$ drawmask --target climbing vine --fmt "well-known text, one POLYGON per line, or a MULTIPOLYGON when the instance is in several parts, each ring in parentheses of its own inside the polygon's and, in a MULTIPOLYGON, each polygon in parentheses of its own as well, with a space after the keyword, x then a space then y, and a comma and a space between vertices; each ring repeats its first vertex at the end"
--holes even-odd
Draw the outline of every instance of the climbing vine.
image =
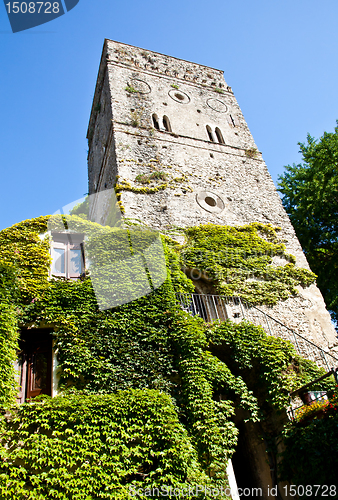
POLYGON ((288 404, 288 393, 307 382, 307 378, 317 378, 324 374, 325 370, 319 368, 312 362, 307 360, 305 366, 301 357, 297 355, 294 347, 290 342, 267 335, 262 327, 254 327, 250 322, 243 322, 236 324, 226 322, 215 326, 209 331, 209 339, 211 351, 218 354, 221 359, 226 359, 228 366, 234 374, 242 374, 250 388, 259 399, 260 407, 265 408, 271 404, 278 409, 285 408, 288 404))
MULTIPOLYGON (((337 486, 338 462, 338 406, 337 401, 338 395, 336 386, 335 394, 331 397, 331 401, 327 403, 325 408, 319 416, 308 414, 311 419, 306 422, 301 421, 287 427, 284 432, 285 451, 282 455, 282 461, 280 471, 281 480, 287 480, 292 482, 297 485, 301 484, 310 485, 328 485, 329 496, 336 499, 338 495, 337 486)), ((316 491, 313 487, 311 491, 309 488, 306 494, 300 493, 300 498, 318 498, 318 489, 316 496, 316 491)), ((326 492, 320 488, 319 496, 325 496, 326 492)))
POLYGON ((18 297, 17 276, 15 268, 0 261, 0 408, 6 408, 12 405, 15 400, 16 393, 14 381, 15 379, 15 372, 14 365, 16 358, 18 335, 17 320, 14 302, 18 297))
MULTIPOLYGON (((182 173, 181 170, 171 165, 162 164, 160 160, 156 159, 151 159, 148 163, 138 162, 134 159, 123 158, 119 159, 119 163, 135 163, 138 167, 138 169, 142 169, 143 173, 138 173, 133 180, 128 179, 124 179, 119 176, 116 177, 115 191, 120 202, 121 200, 121 194, 124 190, 138 194, 153 194, 167 189, 176 190, 180 187, 180 193, 192 192, 189 177, 192 174, 182 173), (138 185, 142 183, 142 187, 138 185)), ((124 213, 124 209, 121 209, 122 213, 124 213)), ((123 206, 121 202, 120 207, 123 206)))
POLYGON ((26 301, 40 295, 46 288, 48 284, 48 277, 51 261, 49 252, 50 244, 49 237, 45 235, 47 228, 48 217, 40 217, 35 219, 24 221, 4 230, 0 231, 0 257, 3 263, 16 267, 18 284, 23 301, 26 301))
POLYGON ((277 234, 278 228, 257 223, 253 223, 245 226, 219 226, 210 224, 186 229, 187 242, 182 251, 182 266, 188 270, 198 270, 204 273, 206 279, 213 283, 217 292, 227 296, 235 295, 242 297, 253 304, 263 304, 274 305, 280 300, 284 300, 298 293, 296 286, 308 286, 315 281, 316 276, 310 271, 294 266, 295 258, 291 255, 286 253, 285 245, 278 238, 277 234), (274 256, 284 259, 284 265, 278 265, 273 262, 274 256))
POLYGON ((238 409, 244 410, 247 418, 255 422, 266 417, 271 409, 281 409, 285 404, 287 391, 318 369, 299 361, 290 343, 269 337, 259 328, 247 323, 236 325, 230 322, 210 325, 180 309, 174 293, 193 292, 194 285, 181 268, 202 268, 214 281, 220 292, 237 293, 256 302, 265 298, 268 303, 290 296, 298 284, 305 286, 314 280, 314 275, 296 267, 272 227, 254 224, 240 228, 207 226, 186 229, 187 241, 182 246, 167 236, 162 236, 163 254, 155 252, 146 260, 146 249, 160 240, 149 228, 124 224, 120 227, 104 227, 84 219, 86 209, 79 205, 72 216, 43 217, 18 224, 0 233, 0 259, 4 262, 0 285, 3 304, 0 329, 1 339, 8 348, 8 356, 0 367, 6 374, 0 395, 2 404, 14 398, 13 362, 17 341, 17 326, 35 328, 52 324, 55 349, 58 357, 61 396, 25 404, 13 411, 2 439, 3 444, 0 483, 8 498, 43 498, 47 490, 57 498, 83 498, 83 491, 91 498, 128 498, 127 488, 132 484, 158 485, 159 478, 169 484, 200 484, 227 485, 226 464, 235 449, 238 433, 233 418, 238 409), (50 276, 49 232, 66 230, 86 235, 85 246, 91 261, 90 272, 77 281, 50 276), (112 307, 105 303, 105 287, 111 288, 110 275, 100 274, 101 289, 95 285, 95 271, 114 272, 115 283, 130 292, 125 273, 132 268, 131 255, 135 261, 133 288, 141 287, 144 279, 149 281, 149 291, 126 303, 120 302, 112 307), (155 284, 151 266, 158 269, 161 258, 164 263, 162 280, 155 284), (246 275, 249 269, 260 285, 259 294, 246 275), (286 266, 273 266, 273 255, 287 260, 286 266), (269 292, 268 284, 277 287, 277 293, 269 292), (47 445, 51 451, 49 459, 44 453, 47 445), (234 280, 235 270, 241 275, 234 280), (73 494, 67 490, 73 485, 73 494))
POLYGON ((37 499, 47 498, 81 500, 85 498, 114 500, 132 498, 135 489, 143 491, 139 498, 147 498, 147 493, 157 487, 185 488, 195 484, 210 486, 210 481, 199 465, 195 449, 186 431, 178 419, 174 404, 168 395, 152 390, 130 390, 108 395, 91 395, 75 394, 51 399, 47 397, 22 406, 10 424, 7 436, 10 458, 4 463, 0 476, 0 493, 2 499, 37 499), (17 446, 18 440, 22 446, 17 446))
POLYGON ((125 181, 120 181, 122 182, 118 184, 117 183, 115 188, 117 193, 119 193, 122 191, 128 191, 136 193, 147 194, 153 194, 159 191, 166 189, 168 185, 167 183, 160 184, 156 186, 152 187, 140 187, 132 186, 129 182, 125 181))

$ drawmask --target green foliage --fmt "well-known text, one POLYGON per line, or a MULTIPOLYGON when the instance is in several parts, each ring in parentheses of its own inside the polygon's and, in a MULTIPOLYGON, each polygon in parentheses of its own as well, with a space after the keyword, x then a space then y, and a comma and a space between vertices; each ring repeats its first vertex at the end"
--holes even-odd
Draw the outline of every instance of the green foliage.
POLYGON ((7 263, 0 259, 0 297, 2 302, 7 302, 16 301, 20 298, 20 294, 17 281, 18 274, 16 266, 12 264, 7 263))
POLYGON ((17 357, 18 341, 18 336, 17 317, 14 302, 17 299, 18 291, 16 280, 16 273, 14 268, 6 264, 0 263, 0 408, 6 408, 14 403, 16 395, 16 389, 14 363, 17 357))
MULTIPOLYGON (((257 327, 248 322, 242 322, 236 325, 228 321, 213 327, 210 333, 210 340, 212 352, 218 352, 219 357, 227 359, 227 363, 233 374, 241 374, 250 389, 257 398, 262 409, 267 408, 267 404, 279 409, 286 407, 288 403, 288 395, 291 390, 302 385, 304 378, 298 377, 294 367, 294 361, 297 356, 293 344, 280 338, 268 336, 261 327, 257 327)), ((321 370, 312 362, 308 360, 308 364, 316 378, 322 374, 321 370)))
POLYGON ((135 178, 135 182, 138 182, 142 184, 148 184, 152 182, 150 181, 157 180, 166 180, 167 176, 168 175, 164 172, 160 171, 156 171, 152 173, 147 175, 145 174, 140 174, 135 178))
MULTIPOLYGON (((131 124, 134 127, 139 127, 141 124, 142 115, 143 107, 142 109, 139 109, 131 111, 130 110, 131 124)), ((134 90, 130 92, 138 92, 134 90)))
POLYGON ((277 228, 257 223, 253 223, 245 226, 218 226, 210 224, 185 229, 188 240, 182 251, 182 265, 188 269, 197 269, 203 271, 214 284, 218 293, 229 296, 235 295, 241 297, 253 304, 265 304, 274 305, 280 300, 284 300, 297 293, 296 285, 308 286, 315 281, 315 275, 307 270, 294 266, 294 257, 286 253, 285 246, 278 238, 276 232, 277 228), (283 258, 288 262, 283 266, 272 264, 275 256, 283 258))
POLYGON ((169 276, 173 289, 177 293, 192 293, 196 290, 191 280, 183 273, 181 269, 181 265, 179 253, 181 248, 181 245, 167 236, 161 236, 164 243, 167 264, 169 271, 169 276))
POLYGON ((163 283, 167 277, 167 271, 162 242, 158 234, 146 228, 132 227, 128 229, 108 228, 101 234, 89 238, 86 244, 86 253, 91 264, 90 269, 91 281, 94 287, 98 302, 100 307, 107 309, 120 304, 131 301, 149 293, 163 283))
POLYGON ((31 221, 24 221, 0 232, 0 407, 6 407, 15 401, 17 382, 15 376, 14 363, 17 357, 18 343, 18 318, 22 307, 43 294, 44 290, 48 287, 48 278, 50 265, 49 242, 48 237, 40 239, 39 235, 46 232, 48 217, 40 217, 31 221))
POLYGON ((127 86, 126 88, 125 86, 125 90, 129 93, 138 93, 138 92, 135 88, 131 86, 127 86))
POLYGON ((37 218, 31 221, 29 220, 16 224, 10 228, 5 229, 0 232, 0 258, 5 264, 12 265, 17 268, 18 273, 17 277, 18 285, 23 301, 27 302, 40 295, 46 288, 48 284, 48 278, 51 261, 49 251, 50 245, 48 235, 41 239, 38 235, 43 235, 47 230, 47 226, 48 216, 37 218))
POLYGON ((166 297, 165 290, 160 290, 149 297, 144 297, 113 310, 99 311, 89 278, 83 282, 77 281, 71 284, 61 280, 54 281, 42 301, 35 302, 30 311, 30 318, 38 322, 43 318, 56 326, 56 344, 60 351, 59 358, 62 367, 61 382, 64 387, 71 386, 93 392, 109 392, 130 387, 142 387, 168 388, 169 380, 163 380, 164 374, 171 376, 173 369, 172 354, 165 334, 168 314, 164 315, 161 305, 170 307, 170 303, 166 297))
MULTIPOLYGON (((61 279, 51 279, 44 294, 22 308, 20 319, 22 323, 37 327, 45 323, 54 325, 55 335, 55 347, 58 351, 61 389, 70 387, 88 394, 99 393, 110 393, 123 389, 159 389, 172 394, 176 400, 189 431, 193 437, 200 462, 209 473, 224 479, 226 459, 232 452, 236 439, 236 431, 229 419, 231 412, 229 403, 217 404, 213 402, 212 385, 205 372, 203 352, 206 346, 203 321, 197 318, 193 318, 181 311, 175 300, 173 284, 181 291, 185 292, 193 290, 192 284, 179 268, 179 257, 177 253, 177 244, 166 239, 167 270, 168 274, 166 282, 152 294, 129 303, 106 311, 99 310, 91 279, 72 281, 61 279)), ((131 235, 131 230, 105 227, 85 221, 78 216, 54 217, 49 223, 56 230, 64 228, 65 224, 74 231, 87 234, 86 246, 93 268, 110 262, 110 257, 115 255, 115 246, 121 261, 130 254, 131 246, 137 252, 149 244, 149 231, 136 229, 131 235)), ((132 286, 137 286, 137 278, 132 286)))
POLYGON ((251 158, 257 158, 257 154, 258 152, 256 148, 249 148, 251 149, 246 149, 245 152, 246 157, 251 158))
POLYGON ((100 499, 131 499, 130 490, 132 486, 144 489, 163 486, 181 487, 211 483, 198 464, 196 452, 186 431, 178 419, 175 407, 169 396, 150 390, 130 390, 102 396, 69 395, 52 399, 45 397, 28 405, 23 405, 11 421, 3 441, 7 448, 2 450, 3 459, 0 469, 0 490, 2 499, 39 499, 52 498, 66 500, 100 499))
POLYGON ((279 189, 283 196, 283 204, 291 220, 312 269, 318 276, 317 282, 329 309, 332 313, 334 319, 338 319, 338 232, 338 177, 337 173, 338 157, 338 126, 333 133, 326 133, 317 141, 308 134, 307 143, 299 143, 304 163, 285 166, 285 172, 279 179, 279 189))
POLYGON ((58 350, 61 369, 61 383, 64 388, 69 386, 87 393, 109 393, 128 388, 155 388, 171 393, 184 414, 188 431, 193 435, 200 460, 206 470, 211 470, 220 477, 224 476, 226 459, 233 450, 237 431, 227 417, 231 415, 229 404, 215 405, 212 398, 212 387, 206 376, 203 353, 206 341, 201 320, 193 318, 177 308, 169 282, 152 294, 110 311, 98 311, 89 280, 68 283, 62 280, 53 281, 45 297, 30 306, 29 319, 38 323, 42 318, 49 323, 57 325, 55 342, 58 350))
MULTIPOLYGON (((294 484, 323 485, 337 485, 338 467, 338 414, 337 391, 335 397, 326 408, 320 418, 315 418, 304 426, 302 422, 289 426, 284 433, 284 441, 286 448, 282 456, 282 462, 280 472, 281 479, 290 481, 294 484)), ((299 497, 302 498, 319 498, 314 494, 299 497)), ((337 498, 337 492, 330 497, 337 498)))
POLYGON ((171 84, 171 87, 177 89, 178 91, 179 87, 179 86, 175 84, 171 84))
POLYGON ((18 341, 18 332, 17 321, 14 306, 6 302, 0 301, 1 310, 0 311, 0 407, 5 408, 11 405, 15 400, 16 395, 15 372, 13 365, 17 357, 18 341))
MULTIPOLYGON (((308 384, 327 373, 324 368, 318 368, 313 362, 298 355, 296 355, 293 363, 294 369, 297 376, 297 385, 296 389, 308 384)), ((334 383, 332 377, 329 377, 315 384, 311 384, 311 390, 325 391, 329 391, 331 394, 334 389, 334 383)))
MULTIPOLYGON (((184 484, 196 481, 226 484, 226 462, 235 449, 238 432, 232 420, 236 408, 244 408, 247 418, 257 421, 268 407, 281 408, 285 404, 287 391, 301 384, 313 368, 298 360, 292 346, 283 340, 267 337, 261 329, 247 323, 209 325, 181 310, 175 299, 175 292, 193 292, 194 285, 181 270, 182 261, 186 267, 199 267, 209 273, 221 291, 241 292, 246 298, 274 303, 263 286, 257 294, 247 278, 248 269, 261 283, 279 284, 273 300, 289 296, 296 284, 306 285, 313 280, 313 274, 293 266, 293 258, 285 253, 285 246, 278 240, 274 227, 257 224, 232 228, 209 225, 185 230, 189 241, 183 246, 163 236, 165 258, 164 283, 148 295, 107 310, 100 310, 94 288, 94 270, 104 266, 113 268, 124 287, 124 260, 131 255, 138 256, 154 241, 154 233, 143 227, 104 227, 81 218, 82 207, 76 207, 77 215, 45 217, 21 223, 0 233, 0 258, 7 263, 14 259, 15 268, 4 267, 0 274, 0 288, 5 306, 2 310, 0 336, 8 355, 0 369, 4 382, 0 394, 3 404, 13 398, 13 362, 16 343, 16 319, 32 328, 53 324, 60 374, 60 388, 66 395, 60 398, 24 404, 13 421, 8 423, 4 441, 10 449, 3 448, 2 485, 8 487, 7 498, 45 498, 47 489, 57 498, 92 498, 127 498, 127 485, 141 482, 143 486, 162 479, 170 484, 184 484), (50 260, 48 238, 41 239, 38 235, 47 231, 47 223, 55 231, 71 230, 86 235, 86 251, 90 257, 92 274, 81 280, 48 279, 50 260), (276 255, 289 261, 285 266, 271 266, 271 258, 276 255), (234 271, 243 273, 241 281, 234 281, 234 271), (46 457, 46 447, 52 451, 46 457)), ((135 288, 141 284, 141 268, 135 268, 135 288)), ((157 255, 153 255, 153 265, 158 268, 157 255)))
MULTIPOLYGON (((206 352, 205 357, 205 367, 209 381, 212 383, 214 394, 221 394, 224 398, 224 394, 230 401, 235 401, 237 406, 247 410, 251 421, 260 421, 260 411, 257 400, 252 391, 248 391, 248 388, 241 376, 236 377, 225 363, 221 361, 215 356, 211 356, 210 353, 206 352)), ((216 343, 214 345, 211 340, 211 349, 215 347, 216 343)))
POLYGON ((122 183, 117 184, 115 188, 117 194, 123 191, 128 191, 136 193, 147 194, 153 194, 159 191, 166 189, 168 185, 167 183, 161 184, 154 187, 138 187, 132 186, 129 182, 125 181, 120 182, 122 183))
POLYGON ((70 212, 70 215, 76 215, 84 219, 88 220, 89 212, 89 196, 86 196, 86 197, 83 202, 78 203, 70 212))

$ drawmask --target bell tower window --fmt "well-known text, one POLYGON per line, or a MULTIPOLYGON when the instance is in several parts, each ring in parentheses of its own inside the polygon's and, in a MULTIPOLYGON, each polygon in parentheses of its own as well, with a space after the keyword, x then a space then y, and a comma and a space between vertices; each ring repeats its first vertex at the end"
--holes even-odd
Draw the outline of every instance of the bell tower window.
POLYGON ((217 137, 219 143, 221 144, 225 144, 223 136, 221 131, 218 127, 215 129, 215 133, 217 137))
POLYGON ((210 126, 208 125, 207 124, 206 128, 209 139, 209 141, 214 142, 215 142, 213 134, 210 126))
POLYGON ((160 130, 159 122, 158 118, 159 117, 155 114, 152 115, 153 124, 155 129, 160 130))
POLYGON ((163 116, 163 125, 166 131, 168 132, 172 132, 172 131, 169 119, 167 116, 163 116))

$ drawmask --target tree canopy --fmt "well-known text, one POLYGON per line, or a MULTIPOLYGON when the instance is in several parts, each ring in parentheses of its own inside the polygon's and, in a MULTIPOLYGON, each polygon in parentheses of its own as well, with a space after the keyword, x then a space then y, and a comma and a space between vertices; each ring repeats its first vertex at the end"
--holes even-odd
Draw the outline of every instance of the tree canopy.
POLYGON ((291 220, 311 268, 318 276, 317 283, 324 297, 327 306, 331 313, 334 320, 338 321, 338 181, 338 125, 332 133, 325 132, 318 141, 308 134, 306 143, 298 143, 303 157, 303 162, 299 164, 288 165, 284 174, 279 177, 279 190, 282 194, 282 202, 291 220))

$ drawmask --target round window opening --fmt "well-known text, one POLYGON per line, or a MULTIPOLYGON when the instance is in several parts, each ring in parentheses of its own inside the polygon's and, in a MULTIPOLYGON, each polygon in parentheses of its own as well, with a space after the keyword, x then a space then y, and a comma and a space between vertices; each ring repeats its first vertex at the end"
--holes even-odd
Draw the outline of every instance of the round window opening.
POLYGON ((209 196, 208 195, 205 199, 205 203, 211 207, 215 207, 217 204, 216 200, 213 198, 209 196))
POLYGON ((212 192, 206 191, 202 191, 196 195, 196 201, 200 207, 208 212, 213 213, 219 213, 223 211, 225 207, 225 203, 223 201, 220 196, 212 192))
POLYGON ((142 94, 146 94, 151 92, 151 88, 147 82, 134 78, 129 81, 128 84, 131 87, 139 93, 142 94))
POLYGON ((172 89, 170 90, 169 90, 168 94, 170 97, 172 99, 177 102, 181 104, 187 104, 190 102, 190 98, 188 94, 180 90, 179 91, 172 89))

